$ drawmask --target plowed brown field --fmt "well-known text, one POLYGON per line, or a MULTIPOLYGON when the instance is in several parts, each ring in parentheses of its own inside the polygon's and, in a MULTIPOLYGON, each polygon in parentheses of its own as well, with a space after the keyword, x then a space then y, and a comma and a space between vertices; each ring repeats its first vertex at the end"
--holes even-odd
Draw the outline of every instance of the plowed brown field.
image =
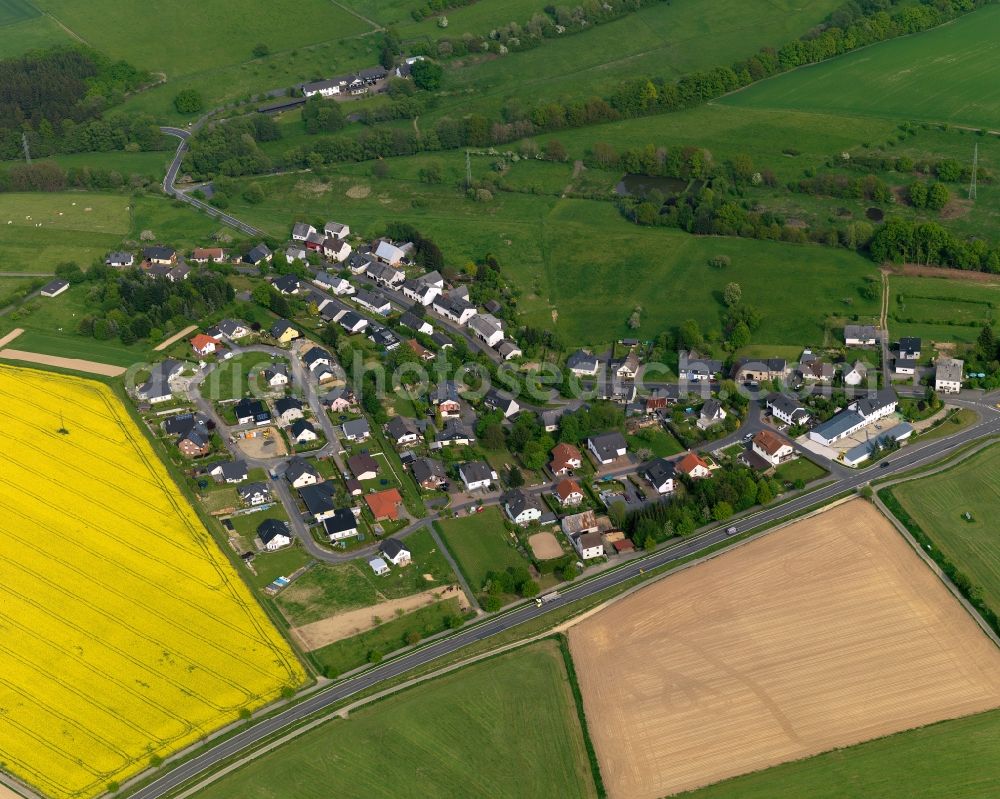
POLYGON ((652 799, 779 763, 936 721, 1000 706, 1000 651, 874 506, 858 500, 798 523, 670 577, 615 604, 571 629, 570 641, 590 729, 611 799, 652 799))

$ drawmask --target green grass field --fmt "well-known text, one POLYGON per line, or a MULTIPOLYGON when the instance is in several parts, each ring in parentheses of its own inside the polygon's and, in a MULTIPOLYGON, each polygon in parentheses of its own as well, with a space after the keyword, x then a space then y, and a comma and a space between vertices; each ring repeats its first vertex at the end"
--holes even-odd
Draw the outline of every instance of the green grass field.
POLYGON ((1000 127, 1000 62, 994 56, 995 43, 1000 36, 1000 7, 987 6, 950 24, 927 32, 883 43, 816 65, 776 77, 729 96, 720 102, 741 107, 805 110, 831 114, 863 114, 907 120, 927 120, 994 129, 1000 127))
POLYGON ((996 510, 1000 501, 1000 446, 993 446, 962 461, 945 472, 895 486, 891 491, 907 511, 948 558, 980 588, 987 605, 996 610, 1000 608, 1000 536, 996 523, 996 510), (972 521, 966 521, 962 515, 967 512, 972 514, 972 521))
POLYGON ((526 566, 527 562, 514 547, 504 526, 500 510, 496 507, 489 507, 481 513, 440 521, 442 540, 454 557, 473 591, 477 591, 483 584, 489 571, 502 571, 510 566, 526 566))
POLYGON ((27 0, 0 0, 0 26, 6 26, 30 19, 37 18, 42 13, 27 0))
POLYGON ((234 202, 232 212, 276 236, 287 236, 294 219, 319 217, 336 205, 356 230, 377 236, 390 221, 407 221, 438 242, 450 263, 460 265, 493 252, 505 273, 522 291, 517 308, 524 322, 557 330, 568 344, 604 344, 631 333, 626 323, 636 304, 643 308, 640 336, 653 336, 692 317, 708 329, 720 327, 721 291, 729 281, 741 283, 744 299, 764 316, 754 343, 798 345, 825 343, 827 321, 857 314, 865 319, 877 313, 877 304, 859 295, 866 275, 874 274, 874 265, 859 255, 840 249, 715 237, 697 237, 669 229, 641 229, 624 220, 610 203, 503 192, 487 205, 464 200, 452 186, 423 184, 405 177, 411 162, 396 166, 403 158, 389 161, 390 179, 377 179, 363 173, 357 164, 322 179, 301 175, 278 176, 261 180, 268 197, 258 206, 234 202), (726 270, 712 270, 706 262, 716 254, 730 255, 733 264, 726 270), (371 190, 367 198, 350 200, 345 193, 354 185, 371 190))
POLYGON ((901 335, 920 336, 928 342, 935 341, 965 343, 974 343, 986 321, 994 323, 1000 312, 1000 283, 992 284, 955 279, 891 275, 890 280, 890 328, 894 338, 901 335))
MULTIPOLYGON (((804 4, 788 0, 713 0, 709 14, 700 0, 676 0, 656 3, 620 19, 562 39, 548 40, 532 50, 512 53, 502 58, 463 59, 465 65, 447 71, 444 87, 450 94, 429 117, 464 114, 473 111, 496 113, 508 97, 515 96, 536 102, 608 94, 620 81, 637 76, 676 77, 684 73, 732 62, 749 56, 763 45, 779 45, 807 32, 839 4, 836 0, 825 0, 804 4)), ((443 32, 425 23, 415 27, 430 37, 457 36, 472 28, 473 19, 483 21, 476 33, 486 33, 497 23, 528 21, 518 2, 508 14, 501 0, 482 0, 465 11, 471 25, 460 28, 462 14, 448 12, 449 27, 443 32)))
POLYGON ((205 380, 202 387, 202 396, 215 400, 239 399, 249 393, 249 385, 252 379, 255 386, 265 388, 264 384, 257 376, 264 366, 271 363, 288 365, 286 361, 271 358, 269 354, 258 352, 249 352, 226 361, 222 361, 205 380))
POLYGON ((644 448, 648 448, 654 457, 668 457, 682 452, 684 448, 680 442, 669 432, 655 428, 642 430, 626 437, 630 450, 634 451, 644 448))
POLYGON ((996 795, 1000 789, 1000 714, 999 710, 960 719, 947 721, 757 772, 682 795, 686 799, 776 799, 780 797, 808 797, 812 799, 860 799, 864 797, 907 797, 911 799, 980 799, 996 795))
POLYGON ((777 468, 774 475, 777 480, 785 482, 794 482, 800 479, 806 484, 827 474, 825 470, 806 458, 799 457, 794 460, 784 463, 777 468))
POLYGON ((199 799, 271 799, 288 796, 310 799, 333 796, 349 799, 448 799, 477 796, 498 799, 556 796, 567 799, 596 796, 572 694, 561 653, 555 643, 546 641, 463 669, 385 699, 308 732, 229 775, 197 794, 199 799))

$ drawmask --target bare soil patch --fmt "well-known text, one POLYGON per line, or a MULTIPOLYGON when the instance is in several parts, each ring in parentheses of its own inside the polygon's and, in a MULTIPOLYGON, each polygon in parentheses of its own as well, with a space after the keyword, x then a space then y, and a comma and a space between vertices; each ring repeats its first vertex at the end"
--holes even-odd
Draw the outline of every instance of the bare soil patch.
POLYGON ((0 347, 4 347, 19 336, 25 331, 21 328, 16 328, 0 338, 0 347))
POLYGON ((468 608, 468 602, 463 591, 456 584, 437 588, 398 599, 390 600, 371 606, 342 613, 301 626, 291 628, 290 633, 304 651, 313 651, 336 641, 361 633, 378 626, 374 621, 376 617, 385 621, 392 620, 400 610, 406 613, 437 602, 457 598, 462 611, 468 608))
POLYGON ((260 429, 256 431, 257 435, 253 438, 246 438, 238 439, 236 443, 240 451, 248 457, 258 459, 282 456, 287 454, 287 447, 283 438, 274 427, 260 429), (263 436, 264 430, 269 430, 271 435, 263 436))
POLYGON ((368 186, 360 184, 353 185, 345 193, 348 198, 355 199, 363 199, 368 197, 371 192, 371 188, 368 186))
POLYGON ((550 532, 541 532, 531 536, 528 540, 534 555, 537 559, 542 560, 550 559, 559 557, 563 555, 563 550, 555 536, 550 532))
POLYGON ((321 196, 326 193, 331 189, 331 184, 320 180, 306 180, 304 179, 297 182, 295 188, 296 193, 315 196, 321 196))
POLYGON ((6 348, 0 351, 0 357, 44 365, 52 366, 111 377, 115 377, 125 373, 126 368, 82 359, 68 358, 6 348))
POLYGON ((166 339, 154 348, 155 351, 162 351, 175 342, 187 335, 197 330, 197 325, 190 325, 172 336, 166 339))
POLYGON ((571 629, 570 642, 590 728, 610 798, 653 799, 780 763, 942 720, 1000 706, 1000 652, 909 545, 871 505, 857 499, 669 577, 614 604, 571 629))
POLYGON ((959 218, 966 216, 971 212, 973 205, 972 201, 959 198, 952 198, 944 207, 940 212, 940 218, 947 220, 959 218))

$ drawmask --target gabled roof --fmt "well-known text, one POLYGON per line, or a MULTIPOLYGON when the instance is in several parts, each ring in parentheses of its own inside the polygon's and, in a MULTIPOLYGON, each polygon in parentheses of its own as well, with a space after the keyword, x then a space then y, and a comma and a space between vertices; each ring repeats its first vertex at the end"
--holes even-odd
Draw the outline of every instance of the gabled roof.
POLYGON ((217 468, 221 471, 223 478, 227 480, 245 479, 248 474, 247 464, 242 461, 227 461, 216 464, 212 467, 213 472, 217 468))
POLYGON ((754 436, 753 441, 754 445, 773 457, 782 447, 787 446, 787 442, 770 430, 761 430, 754 436))
POLYGON ((571 354, 567 359, 567 368, 585 371, 593 371, 597 369, 598 365, 598 357, 581 349, 571 354))
POLYGON ((255 417, 267 414, 266 408, 261 400, 245 397, 237 402, 234 407, 237 418, 242 418, 251 416, 255 417))
POLYGON ((282 415, 287 411, 295 409, 300 410, 304 407, 302 402, 298 399, 294 397, 283 397, 274 402, 274 406, 275 410, 278 415, 282 415))
POLYGON ((408 435, 417 434, 418 432, 415 422, 411 419, 397 415, 390 419, 386 426, 387 433, 395 440, 398 440, 404 436, 408 435))
POLYGON ((414 479, 418 482, 422 482, 431 478, 436 477, 443 481, 446 477, 444 466, 440 461, 428 458, 416 458, 411 465, 411 469, 414 479))
POLYGON ((699 466, 708 470, 708 465, 700 456, 693 452, 690 452, 675 464, 675 469, 683 474, 688 475, 692 473, 699 466))
POLYGON ((467 483, 476 482, 493 479, 493 471, 489 464, 484 461, 473 461, 462 464, 458 467, 463 480, 467 483))
POLYGON ((279 338, 288 330, 297 330, 289 321, 283 319, 279 319, 273 323, 269 331, 271 336, 275 338, 279 338))
POLYGON ((275 279, 272 284, 275 289, 283 293, 293 293, 299 290, 300 282, 296 276, 292 275, 284 275, 275 279))
POLYGON ((370 433, 370 426, 366 418, 358 418, 360 419, 349 420, 343 423, 342 427, 346 436, 353 437, 366 435, 370 433))
POLYGON ((389 517, 393 519, 398 518, 399 513, 398 506, 402 504, 402 497, 397 489, 393 488, 364 496, 365 500, 376 519, 389 517))
POLYGON ((921 350, 921 339, 918 337, 901 337, 899 340, 899 350, 903 352, 917 352, 921 350))
POLYGON ((277 519, 271 518, 263 521, 257 528, 257 535, 260 539, 262 543, 267 544, 275 538, 279 536, 289 536, 289 529, 287 523, 277 519))
POLYGON ((512 516, 516 517, 527 510, 534 509, 544 513, 545 509, 537 497, 520 489, 515 489, 504 496, 503 503, 508 509, 512 516))
POLYGON ((394 538, 386 538, 380 542, 378 550, 391 559, 395 559, 399 554, 405 551, 408 552, 403 544, 398 540, 394 538))
POLYGON ((625 449, 627 445, 623 435, 618 431, 611 431, 599 435, 591 436, 590 440, 592 447, 597 453, 602 460, 612 459, 618 457, 618 450, 625 449))
POLYGON ((243 485, 237 487, 237 492, 240 497, 247 500, 257 494, 269 495, 270 491, 267 485, 261 482, 254 482, 243 485))
POLYGON ((315 467, 308 461, 300 457, 296 456, 289 459, 287 463, 284 475, 288 482, 292 483, 304 474, 310 474, 318 477, 319 473, 315 467))
POLYGON ((875 395, 861 398, 852 403, 849 407, 867 417, 891 405, 896 404, 898 400, 895 391, 891 388, 887 387, 879 390, 875 395))
POLYGON ((560 481, 557 485, 555 490, 557 495, 561 501, 564 501, 575 493, 583 495, 579 485, 574 480, 566 478, 560 481))
POLYGON ((299 493, 309 513, 314 514, 329 512, 334 509, 333 498, 335 494, 335 489, 333 484, 329 482, 325 482, 305 486, 299 489, 299 493))
POLYGON ((661 457, 650 462, 644 470, 644 474, 649 481, 655 486, 660 487, 675 476, 675 465, 671 462, 661 457))
POLYGON ((304 419, 300 419, 293 422, 289 427, 291 434, 294 438, 298 438, 303 432, 311 432, 315 433, 315 428, 310 422, 304 419))
POLYGON ((323 522, 325 530, 329 535, 345 532, 357 528, 358 522, 350 508, 342 508, 336 510, 333 515, 329 517, 323 522))
POLYGON ((315 346, 306 351, 302 356, 302 360, 307 366, 311 368, 313 364, 324 360, 331 361, 332 359, 329 353, 320 347, 315 346))
POLYGON ((368 472, 373 472, 377 473, 379 470, 379 464, 370 454, 364 453, 360 453, 347 459, 347 465, 350 470, 355 476, 359 476, 368 472))
POLYGON ((551 451, 553 462, 553 467, 558 469, 565 465, 571 460, 582 461, 582 457, 579 449, 571 444, 562 442, 555 445, 551 451))

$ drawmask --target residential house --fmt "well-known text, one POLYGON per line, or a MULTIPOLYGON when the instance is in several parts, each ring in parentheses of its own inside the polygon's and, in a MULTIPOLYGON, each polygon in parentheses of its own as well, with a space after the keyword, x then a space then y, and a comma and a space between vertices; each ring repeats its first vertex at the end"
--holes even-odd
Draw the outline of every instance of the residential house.
POLYGON ((141 401, 145 401, 151 404, 161 403, 172 399, 172 390, 170 386, 170 380, 179 374, 183 368, 183 364, 175 360, 168 359, 153 366, 150 371, 150 377, 145 383, 136 389, 136 398, 141 401))
POLYGON ((454 343, 448 335, 441 331, 435 331, 431 336, 432 341, 437 348, 443 350, 454 346, 454 343))
POLYGON ((466 325, 477 313, 476 307, 453 292, 440 295, 433 300, 431 307, 434 312, 458 325, 466 325))
POLYGON ((397 567, 403 567, 407 565, 411 562, 411 554, 400 541, 394 538, 386 538, 379 543, 379 550, 383 557, 397 567))
POLYGON ((957 393, 961 390, 964 367, 964 361, 960 359, 946 358, 939 358, 936 365, 935 376, 935 391, 948 394, 957 393))
MULTIPOLYGON (((444 286, 444 278, 437 270, 433 270, 418 277, 417 280, 424 284, 443 290, 444 286)), ((489 311, 496 314, 500 309, 498 303, 496 310, 489 311)))
POLYGON ((225 319, 218 323, 215 328, 205 331, 212 335, 216 335, 212 330, 217 330, 219 335, 231 340, 238 340, 247 337, 253 332, 251 327, 246 323, 241 320, 225 319))
POLYGON ((378 475, 379 467, 378 463, 371 454, 361 453, 347 459, 347 465, 353 475, 360 481, 374 480, 378 475))
POLYGON ((920 337, 901 337, 898 344, 898 356, 900 359, 917 361, 921 358, 921 349, 922 343, 920 337))
POLYGON ((500 411, 505 418, 509 418, 519 412, 520 408, 519 404, 510 396, 494 388, 488 390, 483 399, 484 406, 492 410, 500 411))
POLYGON ((523 356, 523 351, 514 342, 505 339, 498 344, 495 348, 505 362, 523 356))
POLYGON ((711 427, 722 422, 726 418, 727 414, 720 401, 714 398, 709 398, 705 402, 700 410, 698 419, 696 423, 697 427, 702 430, 706 430, 711 427))
POLYGON ((693 479, 699 479, 711 477, 711 471, 708 465, 700 456, 693 452, 688 452, 685 456, 674 464, 676 472, 693 479))
POLYGON ((620 432, 612 431, 602 434, 589 437, 587 441, 588 448, 598 464, 605 465, 613 463, 626 455, 627 447, 626 441, 620 432))
POLYGON ((526 526, 540 519, 544 512, 544 508, 539 498, 521 489, 515 489, 503 497, 502 502, 505 512, 512 522, 521 526, 526 526))
POLYGON ((474 461, 459 465, 459 474, 468 492, 479 489, 487 489, 492 483, 498 479, 498 475, 486 461, 474 461))
POLYGON ((112 252, 105 258, 105 264, 112 268, 121 269, 131 268, 135 264, 134 254, 127 252, 112 252))
POLYGON ((474 436, 470 429, 459 419, 448 419, 445 423, 443 429, 436 435, 434 443, 431 446, 432 449, 439 449, 446 446, 459 445, 459 446, 472 444, 475 440, 474 436))
POLYGON ((235 403, 234 410, 238 424, 249 424, 251 423, 259 425, 267 424, 270 420, 270 414, 262 401, 258 399, 250 398, 244 398, 235 403))
POLYGON ((679 376, 681 381, 692 382, 708 382, 720 375, 722 371, 723 365, 721 361, 708 359, 693 350, 679 352, 679 376))
POLYGON ((347 225, 331 221, 327 221, 324 227, 323 233, 328 237, 339 239, 344 239, 350 235, 350 227, 347 225))
POLYGON ((301 88, 304 96, 309 97, 316 95, 327 98, 340 94, 346 83, 340 78, 335 78, 302 84, 301 88))
POLYGON ((321 478, 316 468, 308 461, 300 457, 296 456, 288 459, 284 475, 286 481, 293 487, 297 489, 316 484, 320 482, 321 478))
POLYGON ((387 351, 391 351, 400 345, 400 339, 393 332, 383 325, 376 323, 371 323, 367 329, 367 338, 377 345, 383 348, 387 351))
POLYGON ((659 411, 665 410, 668 406, 677 402, 679 398, 679 384, 654 389, 645 399, 644 406, 646 414, 654 414, 659 411))
POLYGON ((405 272, 387 264, 378 261, 374 261, 369 263, 366 276, 380 286, 387 287, 394 287, 405 280, 405 272))
POLYGON ((638 375, 640 367, 639 355, 633 347, 629 352, 625 359, 615 366, 615 376, 621 380, 634 380, 638 375))
POLYGON ((301 355, 302 363, 314 374, 318 367, 323 366, 330 367, 333 362, 332 357, 329 352, 318 346, 314 346, 301 355))
POLYGON ((351 508, 342 508, 336 510, 323 521, 324 531, 328 538, 332 542, 358 536, 359 532, 357 518, 351 508))
POLYGON ((831 381, 835 372, 834 366, 816 356, 809 350, 805 350, 801 357, 798 371, 803 382, 812 383, 827 383, 831 381))
POLYGON ((303 290, 303 284, 295 275, 287 274, 274 279, 272 282, 273 287, 283 295, 297 295, 303 290))
POLYGON ((650 462, 641 473, 658 493, 662 495, 673 493, 675 489, 675 464, 661 457, 650 462))
POLYGON ((772 466, 776 466, 794 456, 794 450, 791 444, 770 430, 760 430, 752 439, 752 451, 772 466))
POLYGON ((289 322, 283 319, 279 319, 273 323, 269 330, 270 336, 275 339, 278 343, 286 345, 291 343, 295 339, 300 337, 300 332, 289 322))
POLYGON ((402 503, 402 498, 396 487, 366 495, 365 500, 376 521, 387 520, 397 521, 400 516, 400 507, 402 503))
POLYGON ((332 237, 329 237, 324 240, 321 250, 324 256, 333 260, 339 263, 345 262, 352 252, 352 248, 345 240, 332 237))
POLYGON ((326 236, 319 232, 315 231, 308 234, 308 235, 304 242, 307 250, 311 252, 319 252, 321 251, 326 240, 326 236))
POLYGON ((588 510, 583 512, 563 517, 560 522, 562 530, 567 537, 571 537, 587 533, 597 533, 600 528, 593 510, 588 510))
POLYGON ((453 381, 447 381, 437 385, 431 396, 431 401, 435 406, 443 419, 458 418, 461 413, 461 402, 457 387, 453 381))
POLYGON ((343 389, 334 389, 325 397, 323 401, 333 413, 339 413, 350 410, 357 407, 356 399, 353 392, 343 389))
POLYGON ((237 484, 242 482, 248 478, 248 469, 246 463, 242 461, 231 460, 215 464, 209 467, 209 474, 214 477, 217 481, 229 484, 237 484))
POLYGON ((409 466, 414 479, 421 488, 431 491, 441 488, 448 482, 443 464, 439 461, 428 458, 417 458, 409 466))
POLYGON ((314 519, 316 523, 321 523, 333 516, 336 512, 334 501, 336 490, 334 484, 330 482, 323 482, 305 486, 299 489, 299 494, 305 506, 306 510, 314 519))
POLYGON ((391 304, 387 298, 380 292, 375 291, 371 292, 361 289, 353 296, 353 300, 367 310, 380 315, 385 316, 389 314, 391 310, 391 304))
POLYGON ((69 289, 70 284, 67 280, 57 278, 45 284, 40 290, 40 295, 44 297, 51 298, 55 297, 63 293, 69 289))
POLYGON ((588 560, 604 556, 604 549, 603 540, 599 532, 587 532, 575 536, 571 536, 570 540, 582 560, 588 560))
POLYGON ((312 280, 314 284, 322 289, 327 290, 338 296, 345 296, 353 294, 355 290, 354 286, 346 279, 329 273, 325 271, 320 271, 315 274, 312 280))
POLYGON ((751 382, 760 382, 784 378, 788 373, 787 362, 783 359, 774 358, 757 360, 740 359, 734 367, 733 378, 736 382, 744 383, 751 382))
POLYGON ((210 436, 207 431, 202 431, 194 426, 178 438, 176 444, 180 452, 185 456, 190 458, 195 457, 200 457, 208 454, 211 450, 210 436))
POLYGON ((226 258, 226 252, 221 248, 203 248, 199 247, 194 249, 190 260, 195 263, 203 264, 206 263, 223 263, 226 258))
POLYGON ((317 232, 315 227, 307 223, 298 222, 293 225, 292 233, 291 236, 292 240, 302 242, 306 241, 310 235, 317 232))
POLYGON ((362 275, 366 273, 369 264, 372 260, 371 256, 358 252, 354 252, 348 258, 343 265, 355 275, 362 275))
POLYGON ((341 310, 335 317, 335 321, 337 321, 345 331, 351 334, 361 333, 368 327, 368 320, 351 310, 341 310))
POLYGON ((264 367, 260 373, 264 381, 269 388, 281 388, 288 385, 289 381, 288 367, 284 364, 273 363, 264 367))
POLYGON ((174 284, 187 279, 191 271, 191 268, 185 264, 180 264, 170 269, 166 274, 168 280, 174 284))
POLYGON ((380 240, 375 248, 374 254, 379 259, 392 266, 396 266, 405 260, 405 254, 403 250, 390 242, 385 240, 380 240))
POLYGON ((435 354, 426 348, 415 339, 410 339, 406 340, 405 345, 422 361, 428 361, 432 360, 436 357, 435 354))
POLYGON ((539 421, 545 432, 554 432, 558 430, 560 420, 566 409, 563 407, 559 408, 541 411, 539 414, 539 421))
POLYGON ((220 343, 217 339, 203 333, 195 336, 190 340, 191 347, 200 358, 215 353, 219 347, 220 343))
POLYGON ((919 361, 912 359, 896 358, 893 365, 894 369, 894 375, 903 377, 908 376, 915 376, 919 361))
POLYGON ((268 551, 275 551, 291 544, 292 542, 287 522, 272 518, 265 520, 258 525, 257 530, 257 537, 260 541, 264 549, 268 551))
POLYGON ((390 569, 386 562, 379 556, 368 561, 369 566, 377 576, 382 576, 390 574, 390 569))
POLYGON ((289 438, 296 444, 302 444, 316 441, 319 437, 313 425, 308 421, 304 419, 297 419, 289 427, 289 438))
POLYGON ((599 359, 594 355, 582 349, 571 354, 567 359, 566 365, 570 372, 578 376, 595 376, 599 368, 599 359))
POLYGON ((877 339, 877 332, 875 327, 871 325, 853 325, 845 325, 844 332, 845 343, 848 347, 855 346, 875 346, 877 339))
POLYGON ((409 418, 397 415, 390 419, 385 428, 387 436, 398 447, 408 446, 416 443, 419 437, 419 433, 415 421, 409 418))
POLYGON ((441 293, 441 289, 436 286, 425 283, 419 279, 408 279, 403 282, 401 289, 404 296, 425 307, 431 304, 437 296, 441 293))
POLYGON ((240 499, 245 506, 254 507, 270 502, 271 498, 270 490, 265 483, 255 482, 239 486, 236 490, 240 499))
POLYGON ((582 457, 578 448, 570 444, 562 442, 554 446, 551 451, 551 459, 550 467, 554 475, 565 475, 580 468, 582 464, 582 457))
POLYGON ((865 382, 867 378, 867 367, 860 361, 856 361, 851 368, 844 372, 844 383, 848 386, 858 386, 865 382))
POLYGON ((410 329, 428 336, 434 332, 433 326, 428 322, 409 311, 406 311, 400 317, 398 322, 410 329))
POLYGON ((791 395, 782 393, 771 393, 766 400, 766 406, 773 418, 790 425, 803 425, 808 423, 811 418, 811 414, 797 398, 791 395))
POLYGON ((255 266, 259 266, 263 263, 271 263, 273 255, 267 246, 261 243, 252 248, 248 253, 244 255, 242 259, 243 263, 255 266))
POLYGON ((477 315, 470 319, 468 326, 470 331, 478 338, 487 344, 488 346, 493 347, 504 339, 504 334, 502 322, 491 314, 485 313, 477 315))
POLYGON ((169 247, 155 246, 143 248, 143 259, 151 264, 166 266, 172 266, 176 264, 177 260, 177 254, 175 250, 169 247))
POLYGON ((303 418, 303 403, 298 399, 294 397, 282 397, 274 402, 274 409, 278 419, 282 424, 287 425, 294 421, 303 418))
POLYGON ((173 267, 162 264, 151 264, 147 261, 143 261, 142 267, 147 277, 154 278, 166 278, 173 267))
POLYGON ((566 507, 578 506, 584 500, 584 495, 578 484, 573 480, 569 478, 565 478, 558 483, 555 490, 555 494, 560 504, 566 507))
POLYGON ((341 427, 345 439, 354 442, 362 442, 366 440, 370 437, 370 427, 366 418, 362 418, 345 421, 341 427))
POLYGON ((849 409, 859 412, 869 424, 895 412, 899 401, 893 388, 882 388, 874 394, 856 400, 848 405, 849 409))

